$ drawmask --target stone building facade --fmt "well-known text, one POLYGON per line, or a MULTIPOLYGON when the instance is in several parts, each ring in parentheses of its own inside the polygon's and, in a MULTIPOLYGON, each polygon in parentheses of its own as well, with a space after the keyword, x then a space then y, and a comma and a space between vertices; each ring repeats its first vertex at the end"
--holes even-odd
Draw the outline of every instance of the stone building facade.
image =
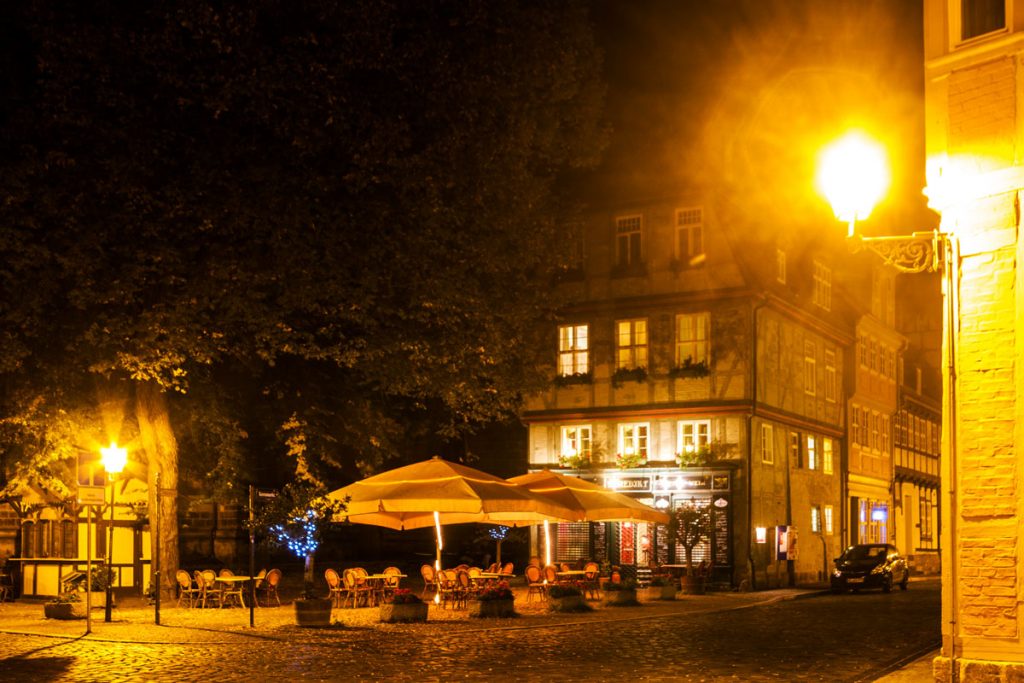
POLYGON ((1024 0, 925 0, 925 36, 927 189, 930 205, 942 214, 942 230, 951 235, 951 256, 947 263, 946 295, 950 312, 945 340, 949 371, 944 373, 942 547, 949 550, 949 561, 943 563, 942 656, 936 661, 935 674, 941 680, 1014 680, 1024 675, 1024 567, 1022 530, 1024 454, 1021 367, 1024 343, 1019 322, 1023 308, 1019 201, 1024 184, 1022 111, 1024 87, 1024 0))

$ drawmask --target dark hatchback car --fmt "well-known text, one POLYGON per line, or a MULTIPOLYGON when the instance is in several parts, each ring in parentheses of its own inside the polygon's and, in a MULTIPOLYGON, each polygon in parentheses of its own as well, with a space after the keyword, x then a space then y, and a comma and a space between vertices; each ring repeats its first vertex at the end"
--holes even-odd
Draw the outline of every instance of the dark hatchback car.
POLYGON ((839 593, 848 589, 857 591, 862 588, 880 588, 885 592, 890 592, 897 583, 902 591, 907 589, 909 578, 909 569, 905 558, 901 555, 896 547, 890 544, 860 544, 850 546, 834 561, 836 565, 831 577, 831 588, 833 593, 839 593))

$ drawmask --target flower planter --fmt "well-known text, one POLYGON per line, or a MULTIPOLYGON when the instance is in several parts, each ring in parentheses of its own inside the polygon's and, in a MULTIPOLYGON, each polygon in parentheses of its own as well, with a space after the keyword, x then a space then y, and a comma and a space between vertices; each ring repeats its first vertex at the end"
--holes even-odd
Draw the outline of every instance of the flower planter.
POLYGON ((331 625, 331 621, 332 599, 328 599, 313 598, 311 599, 298 599, 294 601, 296 624, 301 627, 322 627, 331 625))
POLYGON ((556 597, 548 596, 548 609, 552 612, 575 612, 590 611, 591 607, 586 602, 584 596, 580 595, 572 596, 556 597))
POLYGON ((675 600, 678 591, 678 587, 674 582, 669 584, 661 586, 650 586, 642 590, 642 597, 644 601, 675 600))
POLYGON ((482 618, 506 618, 516 616, 513 599, 497 599, 495 600, 478 600, 473 602, 474 606, 470 616, 482 618))
POLYGON ((614 607, 619 606, 634 606, 638 605, 637 594, 635 589, 623 589, 621 590, 607 590, 603 591, 603 602, 604 606, 614 607))
POLYGON ((389 603, 381 604, 379 608, 380 622, 387 623, 426 622, 428 619, 428 603, 422 602, 410 603, 393 604, 389 603))
POLYGON ((680 592, 685 595, 703 595, 705 592, 705 581, 703 577, 693 576, 684 576, 680 577, 680 592))
POLYGON ((52 619, 67 620, 84 618, 85 607, 80 603, 46 603, 44 606, 44 614, 45 618, 52 619))

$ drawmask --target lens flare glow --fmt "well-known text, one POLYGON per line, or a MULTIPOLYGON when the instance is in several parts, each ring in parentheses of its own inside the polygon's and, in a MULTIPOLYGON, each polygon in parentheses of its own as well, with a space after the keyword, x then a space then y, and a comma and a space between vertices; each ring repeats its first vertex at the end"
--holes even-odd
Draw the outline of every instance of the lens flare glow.
POLYGON ((817 182, 818 189, 830 203, 837 219, 852 225, 856 220, 865 220, 888 189, 890 178, 886 154, 881 145, 859 132, 851 132, 825 149, 819 159, 817 182))

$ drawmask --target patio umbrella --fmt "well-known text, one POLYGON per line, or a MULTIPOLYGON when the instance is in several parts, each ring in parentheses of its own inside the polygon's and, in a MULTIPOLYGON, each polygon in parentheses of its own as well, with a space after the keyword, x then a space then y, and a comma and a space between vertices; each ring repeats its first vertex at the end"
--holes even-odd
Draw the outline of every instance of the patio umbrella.
MULTIPOLYGON (((509 478, 509 482, 514 483, 549 501, 557 503, 572 510, 575 516, 571 521, 608 522, 615 521, 669 523, 669 515, 644 504, 630 497, 577 477, 545 470, 509 478)), ((550 563, 550 533, 545 519, 545 547, 547 552, 546 563, 550 563)))
POLYGON ((493 523, 511 526, 534 523, 547 519, 567 521, 575 518, 575 512, 558 502, 542 497, 499 477, 436 457, 380 473, 331 492, 329 497, 346 503, 345 516, 349 522, 382 526, 399 530, 435 526, 437 530, 437 566, 439 570, 442 545, 441 525, 474 522, 493 523))

